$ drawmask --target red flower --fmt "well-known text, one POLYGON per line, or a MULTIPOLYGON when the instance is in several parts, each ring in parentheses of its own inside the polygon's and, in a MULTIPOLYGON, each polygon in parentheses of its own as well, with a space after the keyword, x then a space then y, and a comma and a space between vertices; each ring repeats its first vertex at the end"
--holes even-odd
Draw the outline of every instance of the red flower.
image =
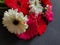
POLYGON ((51 1, 49 0, 41 0, 45 6, 46 5, 49 4, 47 5, 52 5, 51 1))
POLYGON ((19 3, 21 3, 22 7, 26 8, 25 9, 29 8, 29 0, 18 0, 19 3))
POLYGON ((39 15, 37 19, 38 25, 38 32, 40 33, 37 33, 41 35, 46 31, 46 27, 47 25, 45 21, 44 21, 40 15, 39 15))
POLYGON ((29 19, 28 23, 29 27, 26 32, 21 34, 17 34, 18 37, 26 40, 29 39, 30 39, 37 35, 37 34, 41 35, 46 31, 46 27, 47 25, 46 24, 42 19, 40 15, 39 14, 38 18, 35 18, 35 14, 30 14, 28 18, 29 18, 29 19))
POLYGON ((28 39, 32 38, 38 34, 37 28, 38 30, 36 20, 35 21, 35 16, 34 15, 36 14, 31 14, 28 16, 29 20, 27 23, 28 23, 29 27, 26 32, 19 35, 18 33, 17 35, 18 37, 26 40, 27 39, 28 39))
POLYGON ((5 0, 5 3, 9 8, 18 9, 19 13, 21 11, 25 14, 29 13, 28 12, 28 7, 29 3, 28 5, 28 0, 23 0, 25 1, 21 0, 5 0))

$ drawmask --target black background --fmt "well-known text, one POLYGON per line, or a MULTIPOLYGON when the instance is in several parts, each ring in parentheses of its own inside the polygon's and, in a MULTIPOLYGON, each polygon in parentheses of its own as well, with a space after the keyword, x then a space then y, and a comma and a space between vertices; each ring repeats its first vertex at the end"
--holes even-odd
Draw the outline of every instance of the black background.
MULTIPOLYGON (((0 45, 60 45, 60 0, 51 0, 53 4, 54 19, 53 22, 50 23, 49 25, 47 26, 47 29, 46 32, 42 36, 36 36, 35 38, 27 41, 26 40, 21 40, 21 39, 20 40, 16 36, 10 33, 8 31, 4 30, 4 28, 2 27, 2 25, 1 25, 1 17, 0 17, 0 45)), ((1 13, 1 12, 0 13, 1 13)), ((1 14, 0 14, 1 15, 1 14)))

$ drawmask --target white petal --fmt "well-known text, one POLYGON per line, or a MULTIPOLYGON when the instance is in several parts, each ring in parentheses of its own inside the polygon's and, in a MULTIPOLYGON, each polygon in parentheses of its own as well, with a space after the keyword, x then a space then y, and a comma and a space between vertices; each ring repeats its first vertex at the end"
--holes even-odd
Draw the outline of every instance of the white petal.
POLYGON ((8 31, 15 34, 20 34, 26 31, 27 28, 28 28, 28 24, 26 22, 27 21, 27 15, 25 17, 24 14, 22 12, 19 13, 17 12, 18 10, 13 10, 13 9, 10 9, 4 13, 4 17, 2 18, 3 19, 2 24, 4 24, 5 27, 8 29, 8 31), (13 24, 13 21, 15 19, 20 21, 20 24, 19 25, 15 25, 13 24), (26 24, 25 23, 26 23, 26 24))

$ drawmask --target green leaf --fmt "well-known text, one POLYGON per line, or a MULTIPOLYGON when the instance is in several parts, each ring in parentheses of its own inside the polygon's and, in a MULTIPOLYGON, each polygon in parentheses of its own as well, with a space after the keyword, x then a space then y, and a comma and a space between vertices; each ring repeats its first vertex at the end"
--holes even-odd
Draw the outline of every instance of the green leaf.
POLYGON ((0 0, 0 3, 4 3, 4 0, 0 0))

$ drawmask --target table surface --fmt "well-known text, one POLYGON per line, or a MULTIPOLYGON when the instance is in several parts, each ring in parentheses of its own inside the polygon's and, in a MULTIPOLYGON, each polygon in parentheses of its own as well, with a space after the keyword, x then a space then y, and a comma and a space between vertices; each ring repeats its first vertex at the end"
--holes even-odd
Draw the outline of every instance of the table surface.
MULTIPOLYGON (((59 4, 60 4, 60 0, 51 0, 53 4, 53 12, 54 12, 54 21, 49 24, 45 33, 42 36, 36 36, 35 38, 27 41, 26 40, 19 40, 15 35, 13 35, 5 30, 5 31, 1 24, 0 24, 0 45, 60 45, 60 7, 59 4)), ((1 22, 0 22, 1 23, 1 22)))

